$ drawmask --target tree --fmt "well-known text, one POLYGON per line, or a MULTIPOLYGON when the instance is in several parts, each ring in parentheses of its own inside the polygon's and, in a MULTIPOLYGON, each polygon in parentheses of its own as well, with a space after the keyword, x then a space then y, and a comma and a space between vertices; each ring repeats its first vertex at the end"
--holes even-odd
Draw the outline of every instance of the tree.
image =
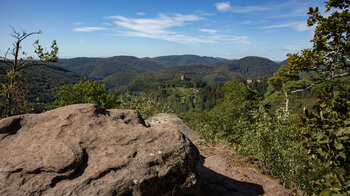
MULTIPOLYGON (((290 100, 289 96, 290 92, 290 87, 295 85, 296 84, 291 82, 300 79, 299 76, 295 75, 289 76, 291 75, 286 74, 286 67, 281 67, 268 81, 268 90, 266 96, 270 99, 273 97, 272 95, 277 93, 278 98, 280 94, 284 94, 283 95, 285 99, 285 111, 288 112, 289 110, 289 104, 290 100)), ((270 100, 266 101, 268 102, 272 100, 270 100)))
MULTIPOLYGON (((350 154, 349 136, 349 121, 350 117, 349 112, 349 88, 344 88, 339 91, 332 88, 327 88, 319 91, 319 92, 313 112, 309 112, 305 107, 305 114, 300 118, 302 122, 301 127, 302 142, 312 158, 320 162, 324 167, 324 172, 321 178, 315 181, 315 185, 319 185, 325 195, 331 194, 348 195, 350 190, 349 167, 348 163, 350 154)), ((329 0, 326 4, 326 12, 328 16, 321 15, 318 7, 309 9, 309 13, 308 26, 316 26, 314 37, 311 41, 313 46, 298 53, 292 54, 288 54, 289 59, 286 65, 278 71, 291 78, 296 77, 301 77, 297 85, 289 85, 289 90, 291 93, 300 92, 310 89, 318 85, 326 85, 341 78, 345 81, 350 76, 350 66, 349 62, 350 56, 350 14, 349 10, 350 4, 349 0, 329 0)), ((288 84, 296 83, 288 78, 285 82, 288 84)))
POLYGON ((80 82, 76 84, 71 88, 67 86, 63 86, 58 94, 57 93, 58 98, 51 105, 46 108, 49 109, 53 109, 59 107, 73 104, 84 103, 92 103, 105 108, 113 108, 118 104, 115 96, 111 94, 106 94, 105 84, 98 84, 97 81, 91 81, 89 80, 85 81, 81 80, 80 82))
POLYGON ((205 116, 202 122, 197 123, 199 127, 195 126, 196 130, 203 136, 207 139, 211 141, 225 140, 232 144, 235 143, 240 143, 241 138, 243 133, 245 129, 252 121, 252 117, 250 111, 257 108, 259 99, 258 100, 257 92, 249 88, 248 86, 241 82, 233 80, 224 84, 223 90, 224 96, 216 106, 209 112, 205 116))
POLYGON ((1 112, 1 117, 5 117, 18 114, 23 112, 23 104, 24 96, 21 92, 19 81, 21 77, 20 70, 33 66, 47 65, 50 62, 56 62, 58 59, 58 49, 56 41, 54 40, 51 46, 51 50, 46 52, 40 44, 39 45, 39 40, 36 40, 34 44, 35 54, 37 55, 37 59, 32 56, 27 56, 27 53, 22 51, 21 45, 24 40, 30 36, 42 33, 40 31, 28 33, 24 30, 20 31, 16 31, 12 26, 12 31, 11 37, 15 39, 13 47, 8 49, 3 57, 0 57, 1 62, 8 66, 7 72, 6 76, 7 82, 3 83, 0 90, 0 98, 2 103, 1 112), (7 57, 12 54, 13 59, 7 57))
POLYGON ((312 48, 303 50, 299 53, 292 54, 288 54, 288 62, 283 68, 289 76, 296 76, 303 73, 308 75, 302 79, 304 87, 291 90, 292 93, 303 91, 311 88, 318 84, 339 78, 349 76, 350 72, 350 66, 349 62, 350 56, 350 14, 349 10, 350 2, 347 0, 331 0, 326 3, 326 13, 331 12, 328 17, 321 15, 318 7, 309 9, 309 14, 310 16, 307 22, 308 26, 316 26, 314 37, 311 41, 313 44, 312 48))
POLYGON ((349 59, 350 51, 350 37, 349 39, 350 19, 349 6, 350 2, 347 0, 331 0, 326 3, 326 14, 330 15, 327 17, 321 14, 318 7, 309 9, 309 14, 310 16, 307 22, 309 27, 314 26, 316 27, 314 37, 311 41, 313 44, 312 48, 305 49, 296 54, 288 54, 288 59, 287 64, 281 67, 278 71, 269 81, 269 88, 267 94, 268 98, 276 100, 276 95, 277 93, 279 98, 283 93, 285 100, 285 110, 289 111, 290 94, 301 92, 308 90, 319 84, 324 84, 339 78, 349 77, 350 71, 349 59))

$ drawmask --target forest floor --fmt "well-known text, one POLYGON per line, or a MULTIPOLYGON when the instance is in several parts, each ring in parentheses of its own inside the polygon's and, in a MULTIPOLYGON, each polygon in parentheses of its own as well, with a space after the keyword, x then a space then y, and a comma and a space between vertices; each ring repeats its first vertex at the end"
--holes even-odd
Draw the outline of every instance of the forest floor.
POLYGON ((145 121, 151 125, 157 123, 170 123, 177 126, 183 133, 186 137, 190 139, 195 146, 200 150, 200 160, 198 165, 198 169, 202 183, 200 195, 207 196, 213 196, 240 195, 244 196, 248 195, 255 196, 261 195, 274 196, 280 196, 291 195, 291 191, 285 188, 280 182, 280 181, 270 176, 272 176, 261 161, 257 159, 237 153, 223 145, 213 145, 202 139, 198 133, 184 124, 182 120, 173 114, 158 114, 145 121))

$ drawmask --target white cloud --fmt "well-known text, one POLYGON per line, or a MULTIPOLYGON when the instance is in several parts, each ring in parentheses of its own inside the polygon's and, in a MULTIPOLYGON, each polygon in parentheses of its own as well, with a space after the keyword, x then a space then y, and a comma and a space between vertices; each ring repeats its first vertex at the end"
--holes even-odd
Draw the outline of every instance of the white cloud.
POLYGON ((161 34, 155 35, 157 34, 151 34, 143 32, 131 31, 122 31, 118 32, 117 36, 136 37, 148 38, 155 39, 165 40, 167 41, 185 44, 188 43, 216 43, 216 41, 212 40, 205 39, 201 39, 196 37, 192 37, 181 34, 169 33, 171 34, 161 34))
POLYGON ((101 30, 106 30, 106 28, 102 27, 81 27, 79 28, 73 28, 73 31, 82 32, 91 32, 101 30))
POLYGON ((231 7, 231 6, 230 2, 218 2, 220 3, 216 3, 215 5, 218 11, 220 11, 225 12, 230 11, 231 7))
POLYGON ((203 20, 203 18, 199 16, 195 15, 172 14, 170 15, 164 14, 160 14, 155 18, 128 18, 120 15, 107 17, 107 18, 112 19, 115 24, 125 30, 120 31, 119 34, 125 36, 130 36, 150 38, 167 40, 168 41, 178 42, 182 43, 189 42, 203 43, 207 41, 203 40, 200 40, 196 38, 183 35, 172 32, 169 29, 173 27, 178 27, 185 26, 189 22, 193 22, 203 20))
POLYGON ((142 12, 137 12, 136 14, 140 16, 142 16, 146 15, 146 13, 142 12))
POLYGON ((289 23, 280 24, 276 25, 272 25, 261 27, 261 29, 271 29, 288 28, 292 28, 297 31, 299 32, 313 30, 307 26, 305 22, 291 22, 289 23))
POLYGON ((101 23, 101 25, 110 26, 113 24, 106 22, 103 23, 101 23))
POLYGON ((214 4, 217 10, 221 12, 226 12, 243 13, 247 13, 259 11, 266 11, 270 9, 269 7, 265 6, 231 6, 231 3, 227 1, 225 2, 221 2, 214 4))
POLYGON ((205 20, 202 15, 192 14, 187 15, 181 14, 160 14, 154 18, 136 18, 121 16, 122 15, 104 17, 107 19, 111 19, 114 24, 118 25, 117 36, 136 37, 140 37, 147 38, 164 40, 172 42, 181 43, 185 44, 192 43, 198 44, 199 43, 216 43, 226 41, 233 41, 245 44, 250 44, 248 37, 236 37, 224 35, 215 35, 219 30, 203 28, 198 30, 205 33, 208 33, 209 35, 194 36, 190 36, 183 33, 179 33, 173 30, 174 27, 183 27, 189 25, 194 22, 205 20))
POLYGON ((189 15, 175 14, 170 16, 165 14, 158 14, 160 15, 156 18, 127 18, 123 16, 111 16, 107 18, 115 19, 113 22, 117 25, 123 28, 135 31, 152 34, 165 34, 169 33, 168 29, 172 27, 176 27, 183 26, 188 22, 192 22, 202 20, 203 18, 199 16, 195 15, 189 15))
POLYGON ((211 29, 197 29, 200 31, 206 33, 212 34, 216 34, 218 31, 219 30, 211 29))

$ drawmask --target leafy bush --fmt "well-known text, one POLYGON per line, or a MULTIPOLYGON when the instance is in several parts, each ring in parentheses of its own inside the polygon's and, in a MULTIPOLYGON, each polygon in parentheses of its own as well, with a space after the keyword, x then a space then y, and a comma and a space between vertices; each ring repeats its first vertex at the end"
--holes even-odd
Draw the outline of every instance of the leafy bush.
POLYGON ((166 101, 162 99, 158 99, 149 95, 145 93, 141 93, 137 96, 132 96, 127 94, 118 97, 119 104, 118 108, 127 109, 133 109, 138 111, 144 119, 145 119, 156 113, 172 113, 174 112, 171 106, 166 101))
POLYGON ((80 82, 76 84, 71 88, 67 86, 63 86, 57 96, 58 97, 51 105, 47 106, 47 109, 53 109, 59 107, 73 104, 84 103, 92 103, 102 107, 109 108, 114 108, 118 104, 115 96, 111 94, 106 94, 105 84, 100 84, 96 81, 91 81, 89 80, 85 81, 81 80, 80 82))
POLYGON ((203 137, 212 142, 217 142, 223 139, 226 141, 233 143, 239 141, 242 135, 240 131, 244 129, 238 127, 246 127, 246 122, 250 122, 251 118, 249 111, 256 107, 257 107, 258 100, 257 93, 242 83, 238 81, 232 81, 225 84, 223 88, 224 96, 220 102, 209 112, 199 112, 198 110, 192 111, 189 115, 185 114, 181 116, 196 130, 200 133, 203 137))
POLYGON ((309 158, 306 151, 300 143, 300 132, 296 121, 282 108, 277 110, 274 115, 269 115, 261 105, 257 110, 251 111, 254 121, 244 132, 242 139, 239 143, 232 143, 233 148, 242 153, 255 156, 263 161, 272 174, 282 180, 283 184, 287 187, 312 193, 317 192, 317 188, 314 187, 312 182, 320 176, 323 171, 318 162, 309 158))
POLYGON ((282 108, 275 111, 273 115, 269 114, 266 108, 260 103, 256 97, 256 93, 243 84, 236 81, 226 83, 224 89, 224 97, 222 101, 209 112, 202 112, 194 110, 181 116, 192 128, 196 130, 205 138, 211 142, 222 142, 238 152, 256 157, 262 160, 266 166, 274 176, 279 178, 283 182, 285 186, 306 192, 311 194, 319 191, 319 187, 314 187, 313 182, 323 174, 319 162, 310 158, 300 142, 301 138, 297 120, 294 119, 286 112, 282 108))
POLYGON ((308 150, 311 157, 321 162, 325 172, 323 176, 315 182, 323 190, 322 193, 327 194, 350 194, 350 113, 350 103, 349 99, 350 95, 347 91, 335 91, 331 88, 321 89, 316 100, 317 104, 314 108, 314 112, 309 112, 305 110, 304 115, 301 115, 302 127, 303 144, 308 150))

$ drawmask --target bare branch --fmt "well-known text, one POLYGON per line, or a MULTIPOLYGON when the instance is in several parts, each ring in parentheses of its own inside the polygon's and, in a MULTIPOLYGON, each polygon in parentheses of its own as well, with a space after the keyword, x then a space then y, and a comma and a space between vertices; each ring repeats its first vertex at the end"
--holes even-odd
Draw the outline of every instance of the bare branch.
POLYGON ((291 91, 292 94, 298 92, 303 92, 310 89, 316 85, 322 83, 320 82, 316 82, 318 83, 314 83, 307 87, 302 89, 297 89, 293 91, 291 91))
POLYGON ((10 50, 10 48, 8 48, 5 54, 5 56, 1 57, 3 56, 0 56, 0 60, 1 62, 6 64, 10 66, 14 65, 13 64, 13 63, 9 58, 8 60, 7 56, 10 50))
POLYGON ((16 38, 20 36, 20 33, 16 31, 14 27, 10 26, 10 27, 12 30, 11 36, 15 38, 16 38))
POLYGON ((7 56, 10 50, 10 48, 8 48, 5 54, 4 59, 7 59, 7 56))
POLYGON ((27 34, 28 33, 23 33, 23 34, 20 39, 20 41, 22 41, 28 37, 35 34, 41 34, 41 31, 37 31, 39 32, 34 32, 27 34))
POLYGON ((13 32, 11 34, 12 37, 18 40, 17 41, 17 42, 21 42, 22 41, 28 37, 35 34, 41 34, 42 32, 40 30, 36 32, 27 33, 26 31, 22 30, 22 32, 21 33, 17 31, 16 30, 14 27, 10 26, 10 28, 11 28, 13 32))
POLYGON ((313 83, 307 87, 306 88, 298 89, 291 91, 291 93, 302 92, 310 89, 316 85, 322 83, 322 82, 332 80, 337 78, 346 77, 350 75, 350 73, 349 72, 345 72, 345 73, 334 75, 325 79, 321 80, 317 82, 313 83))

